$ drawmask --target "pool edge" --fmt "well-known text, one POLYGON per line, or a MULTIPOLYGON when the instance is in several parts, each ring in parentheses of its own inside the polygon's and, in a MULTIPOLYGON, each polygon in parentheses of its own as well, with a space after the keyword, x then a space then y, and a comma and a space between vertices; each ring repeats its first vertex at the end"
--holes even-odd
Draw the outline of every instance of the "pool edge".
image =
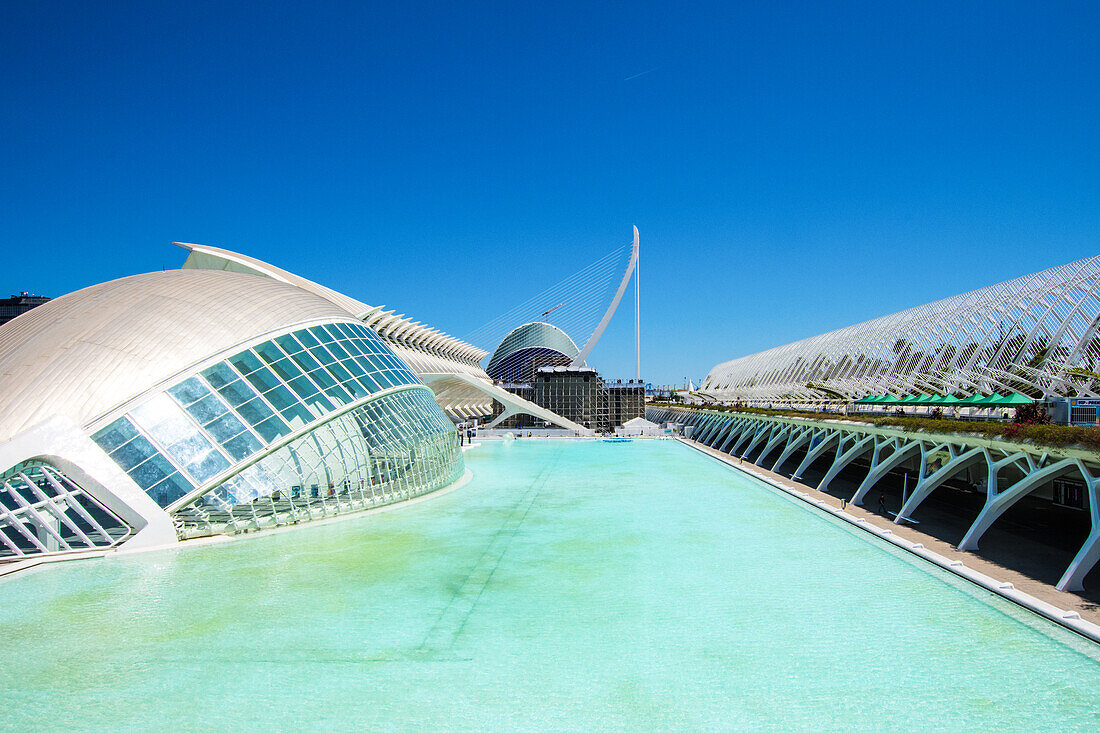
POLYGON ((844 521, 851 526, 861 529, 871 535, 976 585, 992 593, 1051 621, 1100 645, 1100 626, 1084 619, 1075 611, 1068 611, 1048 603, 1017 589, 1010 583, 998 580, 966 566, 962 561, 952 560, 924 547, 922 543, 914 543, 897 537, 892 531, 881 529, 862 518, 855 518, 812 495, 783 485, 771 478, 729 458, 704 449, 687 439, 677 438, 678 442, 732 469, 750 476, 794 499, 844 521))

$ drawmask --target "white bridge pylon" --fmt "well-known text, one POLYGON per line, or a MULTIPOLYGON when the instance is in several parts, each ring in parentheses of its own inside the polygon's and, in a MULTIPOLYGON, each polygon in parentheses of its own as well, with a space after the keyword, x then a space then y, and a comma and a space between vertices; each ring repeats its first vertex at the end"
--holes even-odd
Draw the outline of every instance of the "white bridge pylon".
POLYGON ((633 239, 630 259, 625 273, 607 310, 595 330, 570 366, 575 368, 583 364, 603 333, 606 327, 617 308, 628 284, 637 266, 639 255, 639 232, 637 226, 633 226, 633 239))
MULTIPOLYGON (((520 327, 532 323, 547 323, 566 334, 576 347, 564 354, 567 360, 562 362, 575 368, 583 365, 602 335, 620 303, 631 277, 636 277, 639 259, 639 235, 637 227, 633 227, 633 240, 607 253, 585 267, 507 311, 465 336, 464 341, 482 346, 490 354, 520 327)), ((550 346, 541 342, 540 337, 546 330, 531 329, 529 336, 509 344, 512 350, 550 346)))

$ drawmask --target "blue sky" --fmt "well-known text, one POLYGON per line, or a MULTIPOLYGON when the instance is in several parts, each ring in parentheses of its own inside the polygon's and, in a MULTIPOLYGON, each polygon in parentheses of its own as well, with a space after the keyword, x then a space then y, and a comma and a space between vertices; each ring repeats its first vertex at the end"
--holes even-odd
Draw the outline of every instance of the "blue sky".
MULTIPOLYGON (((643 376, 657 383, 702 376, 719 361, 1100 252, 1100 14, 1095 3, 543 3, 96 3, 0 3, 0 291, 56 295, 108 279, 181 264, 172 240, 202 242, 252 254, 375 304, 386 304, 459 336, 628 240, 632 223, 642 231, 643 376)), ((590 361, 608 376, 632 375, 632 319, 625 305, 590 361)))

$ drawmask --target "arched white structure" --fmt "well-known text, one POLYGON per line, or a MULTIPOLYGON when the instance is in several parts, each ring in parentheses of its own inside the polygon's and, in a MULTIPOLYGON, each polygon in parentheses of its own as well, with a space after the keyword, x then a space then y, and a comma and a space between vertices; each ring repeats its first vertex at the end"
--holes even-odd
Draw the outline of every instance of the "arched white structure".
POLYGON ((570 337, 560 328, 545 322, 532 322, 521 325, 509 333, 494 351, 486 368, 486 372, 490 378, 503 382, 528 382, 532 380, 534 370, 541 366, 562 366, 570 364, 580 351, 570 337))
POLYGON ((578 367, 584 364, 587 358, 599 340, 619 304, 631 277, 634 273, 638 262, 639 252, 639 232, 636 226, 633 226, 633 239, 630 258, 624 275, 606 312, 584 346, 571 364, 572 367, 578 367))
POLYGON ((804 403, 836 398, 855 399, 875 393, 902 396, 913 392, 971 394, 978 392, 1017 391, 1037 397, 1042 395, 1099 396, 1100 384, 1100 257, 1092 257, 718 364, 709 373, 700 390, 719 399, 761 403, 804 403))
POLYGON ((239 271, 187 269, 138 275, 90 287, 52 300, 0 327, 0 372, 6 388, 0 393, 0 562, 35 560, 173 543, 194 536, 249 531, 367 509, 433 491, 455 480, 464 470, 457 434, 428 389, 385 342, 337 301, 288 282, 239 271))
MULTIPOLYGON (((514 395, 501 399, 507 393, 495 387, 479 363, 488 352, 379 306, 372 306, 252 257, 210 246, 176 242, 190 253, 182 268, 250 273, 293 285, 328 301, 339 308, 342 312, 371 328, 403 362, 436 391, 437 402, 450 416, 460 419, 483 416, 491 412, 493 400, 502 401, 510 413, 523 412, 534 415, 568 429, 586 429, 514 395)), ((577 351, 573 345, 570 357, 577 351)), ((572 343, 566 335, 565 342, 572 343)))
MULTIPOLYGON (((439 331, 423 325, 382 306, 372 306, 253 257, 210 246, 176 242, 177 246, 188 250, 189 254, 182 268, 187 269, 222 270, 252 273, 291 284, 328 300, 372 329, 418 374, 463 373, 487 379, 480 365, 487 352, 439 331)), ((487 414, 491 411, 491 400, 483 392, 471 388, 455 393, 439 404, 446 412, 460 419, 487 414)))

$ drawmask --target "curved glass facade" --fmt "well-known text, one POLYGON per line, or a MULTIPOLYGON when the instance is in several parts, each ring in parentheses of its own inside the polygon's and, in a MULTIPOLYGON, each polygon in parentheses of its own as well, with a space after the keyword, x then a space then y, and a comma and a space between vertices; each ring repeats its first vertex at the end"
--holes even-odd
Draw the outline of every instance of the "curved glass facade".
POLYGON ((336 491, 353 466, 367 473, 354 479, 368 485, 393 483, 380 465, 396 465, 402 454, 409 458, 402 472, 409 495, 437 488, 463 470, 456 432, 422 383, 371 330, 357 323, 334 322, 291 331, 242 350, 179 381, 94 433, 91 438, 161 506, 173 511, 185 504, 202 513, 194 498, 203 497, 205 507, 225 507, 284 492, 336 491), (240 472, 239 465, 254 464, 240 472))
POLYGON ((388 394, 331 420, 282 447, 173 513, 181 538, 244 531, 307 521, 400 501, 434 491, 457 479, 464 469, 458 435, 427 389, 414 389, 388 394))

